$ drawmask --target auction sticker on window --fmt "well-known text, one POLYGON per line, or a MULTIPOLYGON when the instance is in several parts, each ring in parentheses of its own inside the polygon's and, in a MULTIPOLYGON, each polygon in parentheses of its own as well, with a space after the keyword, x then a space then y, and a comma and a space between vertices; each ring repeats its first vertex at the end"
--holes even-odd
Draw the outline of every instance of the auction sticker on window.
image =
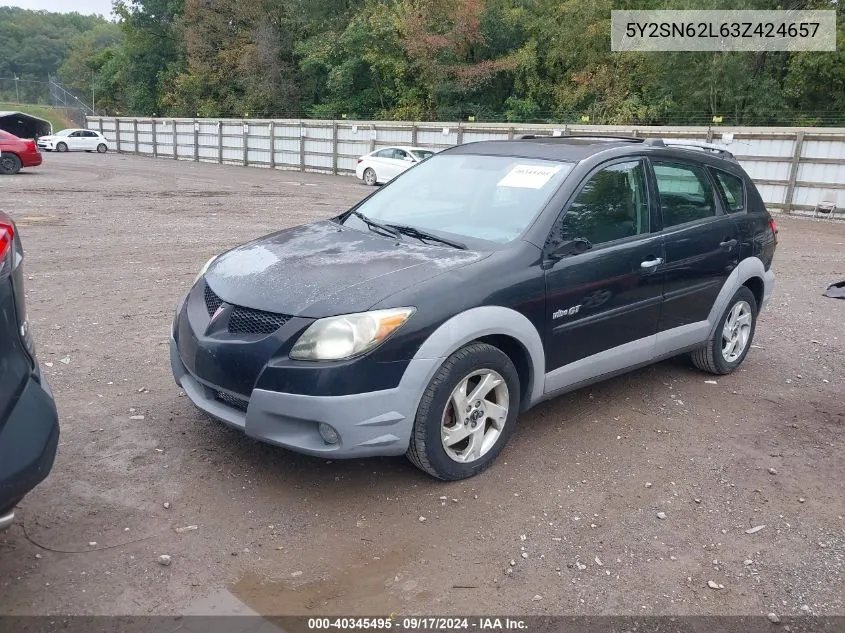
POLYGON ((496 184, 500 187, 505 187, 535 189, 540 189, 562 168, 559 166, 550 166, 517 164, 496 184))

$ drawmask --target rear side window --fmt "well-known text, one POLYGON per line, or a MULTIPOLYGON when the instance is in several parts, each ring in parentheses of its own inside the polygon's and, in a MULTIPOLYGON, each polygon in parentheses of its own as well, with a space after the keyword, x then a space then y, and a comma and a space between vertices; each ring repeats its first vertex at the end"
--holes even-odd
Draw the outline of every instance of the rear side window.
POLYGON ((721 171, 715 171, 715 176, 720 189, 730 213, 741 212, 745 207, 745 195, 744 184, 741 178, 721 171))
POLYGON ((386 149, 378 151, 374 156, 381 158, 394 158, 394 149, 390 148, 391 149, 386 149))
POLYGON ((664 227, 665 228, 715 216, 716 212, 713 189, 704 168, 688 165, 661 163, 655 163, 653 167, 659 195, 664 227))

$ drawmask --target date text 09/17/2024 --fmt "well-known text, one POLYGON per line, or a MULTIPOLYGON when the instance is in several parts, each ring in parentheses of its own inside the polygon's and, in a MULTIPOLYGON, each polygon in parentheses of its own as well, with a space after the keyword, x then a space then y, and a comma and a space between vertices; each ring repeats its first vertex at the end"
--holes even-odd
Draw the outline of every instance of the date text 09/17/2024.
POLYGON ((322 618, 308 618, 307 625, 308 630, 389 630, 387 629, 440 631, 457 630, 527 630, 527 624, 524 619, 505 617, 426 617, 422 616, 408 617, 389 616, 391 617, 359 618, 354 617, 322 618))

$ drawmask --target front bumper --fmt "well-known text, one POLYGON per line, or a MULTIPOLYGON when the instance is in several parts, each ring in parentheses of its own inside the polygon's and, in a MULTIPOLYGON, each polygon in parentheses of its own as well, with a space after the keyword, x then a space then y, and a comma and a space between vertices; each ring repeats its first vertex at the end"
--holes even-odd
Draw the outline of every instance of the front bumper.
POLYGON ((401 455, 406 452, 420 398, 439 363, 439 359, 415 359, 410 362, 396 388, 341 396, 318 396, 286 393, 259 389, 252 390, 245 412, 216 398, 220 389, 201 380, 189 372, 180 357, 177 344, 171 336, 170 345, 171 365, 176 381, 199 409, 256 439, 305 454, 336 458, 401 455), (320 423, 329 424, 341 438, 334 444, 328 444, 321 437, 317 428, 320 423))
POLYGON ((59 433, 58 415, 51 391, 45 377, 30 378, 0 432, 0 530, 9 525, 13 517, 13 506, 42 481, 46 478, 52 468, 58 445, 59 433))

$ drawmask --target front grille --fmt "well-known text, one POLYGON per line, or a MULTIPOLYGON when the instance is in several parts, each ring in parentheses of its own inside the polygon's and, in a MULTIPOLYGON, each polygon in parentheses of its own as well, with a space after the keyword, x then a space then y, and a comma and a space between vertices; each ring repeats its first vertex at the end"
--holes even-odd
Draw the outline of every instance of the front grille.
POLYGON ((213 315, 223 302, 221 298, 217 296, 207 283, 204 292, 204 300, 209 316, 213 315))
POLYGON ((228 324, 228 332, 236 334, 270 334, 276 331, 292 317, 286 315, 269 312, 238 306, 234 306, 228 324))
POLYGON ((246 412, 249 403, 247 399, 241 398, 218 390, 215 394, 215 398, 222 403, 241 411, 246 412))

